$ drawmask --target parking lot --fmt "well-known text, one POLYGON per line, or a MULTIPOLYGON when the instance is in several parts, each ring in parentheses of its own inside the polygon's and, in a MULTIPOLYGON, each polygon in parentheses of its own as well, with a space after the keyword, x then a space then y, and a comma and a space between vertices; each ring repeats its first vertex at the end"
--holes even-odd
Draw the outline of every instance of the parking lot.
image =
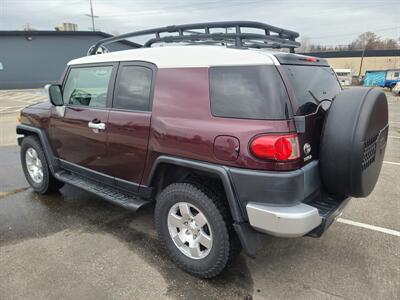
POLYGON ((22 91, 0 91, 0 261, 0 299, 226 299, 399 299, 400 294, 400 98, 388 94, 390 121, 389 139, 380 179, 374 191, 368 198, 352 200, 342 216, 320 239, 307 238, 285 239, 265 237, 263 248, 255 259, 241 254, 222 275, 212 280, 200 280, 186 274, 172 264, 159 245, 153 224, 151 207, 139 213, 133 213, 107 203, 92 195, 67 185, 58 194, 50 196, 40 196, 32 192, 22 174, 15 134, 16 116, 22 107, 45 99, 42 91, 38 90, 22 91))

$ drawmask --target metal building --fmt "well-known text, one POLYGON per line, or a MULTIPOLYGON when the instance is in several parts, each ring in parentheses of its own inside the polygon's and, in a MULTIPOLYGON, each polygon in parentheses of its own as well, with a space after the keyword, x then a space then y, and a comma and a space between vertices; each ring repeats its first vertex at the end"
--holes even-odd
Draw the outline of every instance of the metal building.
POLYGON ((364 75, 367 70, 375 70, 400 69, 400 49, 394 49, 392 50, 366 50, 362 59, 363 51, 337 51, 304 53, 304 54, 319 57, 326 58, 331 66, 335 69, 351 69, 355 76, 364 75))
MULTIPOLYGON (((0 89, 18 89, 43 87, 46 83, 53 83, 58 81, 68 61, 75 58, 81 57, 86 55, 89 48, 98 40, 112 36, 103 32, 83 31, 0 31, 0 89)), ((109 51, 115 51, 135 48, 139 45, 128 41, 122 41, 109 46, 109 51)))

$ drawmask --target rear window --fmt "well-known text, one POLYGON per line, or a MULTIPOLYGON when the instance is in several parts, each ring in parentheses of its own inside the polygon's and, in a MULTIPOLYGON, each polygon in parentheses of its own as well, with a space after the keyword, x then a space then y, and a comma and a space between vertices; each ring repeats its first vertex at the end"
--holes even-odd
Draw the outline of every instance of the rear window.
POLYGON ((226 67, 210 67, 210 86, 211 110, 213 115, 219 117, 250 119, 283 119, 287 118, 288 111, 287 107, 288 101, 288 96, 281 78, 275 66, 230 66, 226 67))
POLYGON ((312 95, 314 95, 318 100, 327 99, 331 99, 341 92, 341 87, 337 79, 333 70, 329 67, 292 65, 283 65, 284 70, 285 69, 295 96, 299 106, 299 115, 305 115, 314 112, 318 104, 312 95))
POLYGON ((152 75, 152 70, 148 68, 140 66, 121 66, 118 76, 116 90, 116 95, 114 101, 114 107, 120 109, 131 110, 146 111, 150 111, 150 95, 152 75))

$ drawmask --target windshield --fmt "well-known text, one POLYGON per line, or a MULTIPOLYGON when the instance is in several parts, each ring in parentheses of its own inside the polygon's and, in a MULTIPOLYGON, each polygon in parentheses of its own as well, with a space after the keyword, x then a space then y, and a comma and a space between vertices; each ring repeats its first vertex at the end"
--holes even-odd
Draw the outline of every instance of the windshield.
POLYGON ((299 112, 296 114, 304 115, 313 113, 317 107, 318 103, 316 100, 331 99, 341 92, 341 87, 333 70, 329 67, 306 66, 298 65, 283 65, 283 67, 286 72, 295 96, 299 106, 299 112), (315 96, 315 100, 313 96, 315 96))

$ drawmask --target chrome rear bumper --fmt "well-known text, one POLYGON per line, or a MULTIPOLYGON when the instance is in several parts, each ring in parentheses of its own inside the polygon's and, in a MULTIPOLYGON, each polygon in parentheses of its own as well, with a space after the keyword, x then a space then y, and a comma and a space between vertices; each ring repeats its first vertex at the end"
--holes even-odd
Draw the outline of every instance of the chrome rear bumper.
POLYGON ((321 224, 322 219, 317 208, 311 206, 303 203, 292 206, 281 207, 275 206, 271 206, 259 203, 250 202, 246 206, 246 208, 250 224, 254 229, 271 235, 283 237, 298 237, 303 236, 308 233, 321 224))

